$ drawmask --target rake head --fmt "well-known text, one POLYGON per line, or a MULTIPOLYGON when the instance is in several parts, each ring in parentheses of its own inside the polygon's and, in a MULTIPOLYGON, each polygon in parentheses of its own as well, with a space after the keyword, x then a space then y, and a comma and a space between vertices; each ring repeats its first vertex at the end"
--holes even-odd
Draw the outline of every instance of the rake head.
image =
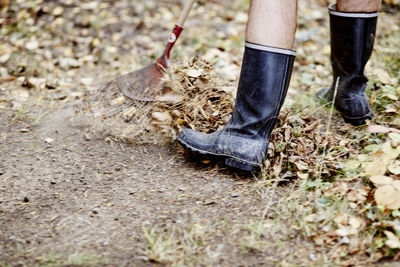
POLYGON ((128 73, 117 78, 117 84, 121 92, 126 96, 134 100, 145 101, 149 102, 161 100, 157 96, 159 92, 161 79, 164 75, 165 71, 168 67, 168 61, 170 57, 170 52, 183 29, 183 28, 177 25, 176 24, 170 36, 166 47, 162 56, 153 64, 139 70, 128 73))
POLYGON ((132 99, 142 101, 156 101, 157 92, 160 87, 160 83, 161 79, 164 75, 165 71, 164 70, 166 66, 166 62, 160 58, 157 62, 141 69, 122 75, 117 78, 117 84, 121 92, 126 96, 132 99))

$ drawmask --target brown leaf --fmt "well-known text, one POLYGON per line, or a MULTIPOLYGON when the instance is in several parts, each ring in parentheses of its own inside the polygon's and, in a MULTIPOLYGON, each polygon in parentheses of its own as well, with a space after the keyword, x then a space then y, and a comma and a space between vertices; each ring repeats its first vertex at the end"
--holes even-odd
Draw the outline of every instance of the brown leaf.
POLYGON ((166 122, 172 120, 172 119, 171 115, 167 112, 153 112, 152 114, 152 118, 160 122, 166 122))
POLYGON ((389 135, 388 135, 391 140, 392 147, 396 147, 400 145, 400 134, 398 133, 389 133, 389 135))
POLYGON ((387 127, 380 125, 369 125, 367 131, 371 133, 392 133, 390 132, 396 133, 400 133, 400 130, 393 128, 387 127))
POLYGON ((378 187, 378 188, 375 192, 374 196, 377 203, 377 204, 382 206, 388 209, 394 210, 400 208, 400 191, 396 190, 395 186, 389 185, 385 185, 378 187))
POLYGON ((400 180, 394 180, 392 185, 399 191, 400 191, 400 180))
POLYGON ((348 223, 349 218, 348 214, 344 213, 342 213, 338 214, 334 219, 334 222, 339 225, 347 225, 348 223))
POLYGON ((380 175, 376 175, 378 176, 372 176, 370 177, 370 181, 376 185, 384 185, 391 184, 393 183, 393 179, 391 177, 380 175))
POLYGON ((388 239, 385 241, 385 245, 393 249, 397 249, 400 248, 400 241, 399 237, 398 237, 393 233, 389 231, 384 231, 384 232, 388 239))
POLYGON ((191 77, 196 78, 202 75, 205 72, 201 69, 188 69, 190 70, 186 71, 186 74, 191 77))
POLYGON ((302 171, 310 169, 309 168, 308 166, 305 162, 301 161, 297 161, 299 162, 295 162, 295 164, 298 170, 302 171))
POLYGON ((364 223, 364 221, 360 218, 352 216, 353 217, 350 217, 349 221, 349 225, 353 227, 355 229, 359 229, 364 223))
MULTIPOLYGON (((396 148, 393 148, 391 142, 389 141, 387 142, 385 142, 382 146, 382 150, 386 156, 387 158, 392 159, 396 159, 400 154, 400 146, 396 148)), ((388 164, 388 162, 384 163, 387 164, 388 164)))
POLYGON ((400 173, 400 161, 396 161, 388 165, 388 171, 391 173, 395 175, 399 175, 400 173))
POLYGON ((375 68, 374 71, 374 72, 378 77, 381 82, 385 84, 390 84, 391 82, 391 78, 387 71, 383 69, 379 68, 375 68))
POLYGON ((380 151, 377 152, 372 154, 372 162, 366 162, 365 165, 366 165, 365 170, 365 174, 369 176, 383 176, 386 172, 387 168, 386 166, 390 160, 386 154, 380 151))

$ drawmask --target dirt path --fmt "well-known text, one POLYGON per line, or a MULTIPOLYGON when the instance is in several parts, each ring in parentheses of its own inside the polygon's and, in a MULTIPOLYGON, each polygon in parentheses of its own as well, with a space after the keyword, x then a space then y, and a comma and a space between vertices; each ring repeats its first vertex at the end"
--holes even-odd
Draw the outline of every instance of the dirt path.
POLYGON ((175 143, 167 146, 132 145, 109 143, 101 140, 89 140, 84 136, 85 122, 76 119, 74 107, 68 105, 57 110, 28 132, 21 132, 18 125, 7 128, 2 127, 1 152, 0 214, 0 247, 2 259, 14 265, 65 263, 70 255, 82 254, 81 264, 89 256, 89 264, 96 260, 118 266, 147 265, 152 256, 148 251, 148 241, 145 237, 143 227, 151 229, 189 229, 194 225, 207 225, 206 229, 212 236, 209 246, 218 248, 226 257, 219 257, 218 262, 229 265, 241 262, 245 265, 261 260, 255 255, 246 257, 244 251, 227 241, 226 229, 218 230, 224 222, 241 224, 249 218, 257 217, 267 201, 253 189, 254 181, 249 177, 240 178, 229 171, 219 170, 197 162, 189 163, 175 143), (89 255, 102 256, 101 260, 89 255), (243 257, 233 256, 242 253, 243 257))

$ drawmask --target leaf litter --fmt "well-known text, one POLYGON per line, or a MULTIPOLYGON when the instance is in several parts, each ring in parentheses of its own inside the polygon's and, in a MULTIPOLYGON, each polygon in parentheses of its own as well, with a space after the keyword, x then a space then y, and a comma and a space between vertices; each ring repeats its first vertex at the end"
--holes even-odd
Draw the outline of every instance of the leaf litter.
POLYGON ((117 87, 112 83, 88 96, 90 106, 85 107, 85 111, 90 110, 95 121, 94 132, 100 132, 115 140, 130 143, 163 143, 175 140, 178 132, 186 126, 206 133, 217 130, 228 122, 234 103, 233 93, 235 89, 231 83, 225 81, 214 74, 214 69, 210 63, 195 57, 179 65, 171 65, 160 85, 158 96, 164 101, 149 102, 133 100, 121 95, 117 87))
MULTIPOLYGON (((106 28, 109 32, 114 27, 118 29, 118 19, 106 16, 104 11, 111 5, 107 2, 84 1, 80 6, 85 16, 75 15, 77 1, 17 1, 18 7, 2 0, 0 6, 9 8, 13 15, 0 18, 0 23, 6 33, 0 46, 0 83, 12 83, 18 89, 0 92, 0 110, 21 110, 27 101, 34 96, 38 107, 43 104, 43 97, 37 97, 36 93, 45 91, 53 101, 68 101, 73 97, 81 98, 83 111, 92 113, 94 127, 87 135, 103 133, 107 138, 128 143, 161 143, 173 141, 181 128, 188 127, 207 133, 217 130, 227 123, 234 104, 235 86, 225 80, 234 81, 232 73, 237 70, 238 50, 228 50, 234 43, 226 40, 216 41, 217 48, 209 49, 198 58, 192 58, 182 63, 174 63, 163 81, 163 93, 169 100, 151 104, 131 101, 120 95, 118 90, 107 91, 103 88, 97 91, 71 92, 71 79, 84 65, 109 64, 114 70, 123 65, 117 57, 124 40, 128 35, 138 34, 134 42, 135 50, 148 57, 163 47, 149 40, 164 39, 156 35, 142 36, 143 30, 150 32, 168 31, 170 26, 154 23, 161 20, 173 18, 171 12, 164 8, 156 15, 152 10, 152 1, 137 4, 135 14, 122 13, 123 20, 134 22, 137 27, 131 31, 111 34, 98 33, 98 29, 106 28), (72 39, 62 33, 75 27, 81 27, 78 38, 72 39), (41 62, 40 74, 31 66, 30 61, 41 62), (108 18, 103 20, 91 15, 94 11, 108 18), (227 74, 223 79, 214 73, 219 70, 227 74), (53 16, 50 24, 39 16, 53 16), (43 36, 31 34, 40 31, 45 30, 43 36), (215 67, 201 58, 213 61, 215 67), (9 31, 8 25, 18 28, 9 31), (143 13, 144 18, 138 17, 139 12, 143 13), (215 60, 217 54, 222 60, 215 60), (32 50, 37 52, 33 57, 32 50)), ((381 16, 380 29, 374 55, 367 69, 370 79, 368 90, 375 116, 368 129, 342 126, 339 119, 333 118, 335 126, 330 135, 326 134, 326 113, 308 103, 301 107, 289 104, 282 110, 277 128, 273 132, 262 178, 267 181, 277 179, 288 180, 297 177, 296 186, 307 186, 307 200, 295 202, 298 207, 313 207, 312 213, 305 217, 304 221, 315 226, 317 230, 309 235, 322 252, 346 265, 361 265, 353 256, 367 255, 372 262, 385 257, 399 258, 400 214, 398 205, 399 189, 399 151, 400 103, 399 77, 400 61, 397 50, 393 45, 399 41, 398 10, 399 0, 386 0, 389 5, 381 16)), ((326 35, 326 27, 322 27, 324 14, 318 10, 306 10, 306 17, 300 18, 298 39, 301 45, 295 67, 299 75, 293 76, 292 87, 314 94, 316 90, 327 83, 328 76, 326 56, 329 49, 328 43, 318 38, 318 34, 326 35), (315 45, 318 41, 322 46, 315 45)), ((235 43, 240 35, 236 22, 240 27, 246 20, 244 13, 226 12, 223 17, 236 26, 219 31, 220 39, 232 38, 235 43)), ((130 10, 128 3, 117 3, 120 10, 130 10)), ((85 86, 92 84, 93 78, 80 81, 85 86)), ((195 51, 200 53, 204 47, 194 43, 195 51)), ((20 130, 29 132, 30 124, 20 130)), ((169 3, 171 7, 177 9, 176 4, 169 3)), ((202 32, 193 30, 195 36, 202 32)), ((21 111, 21 118, 28 113, 21 111)), ((181 54, 189 54, 183 48, 181 54)))

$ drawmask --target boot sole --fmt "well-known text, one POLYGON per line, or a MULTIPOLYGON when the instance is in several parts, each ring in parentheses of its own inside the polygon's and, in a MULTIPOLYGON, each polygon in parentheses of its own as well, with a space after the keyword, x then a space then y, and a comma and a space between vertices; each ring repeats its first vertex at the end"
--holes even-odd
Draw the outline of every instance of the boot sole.
POLYGON ((346 123, 349 123, 354 126, 359 126, 364 125, 366 124, 366 120, 370 120, 372 119, 372 115, 371 113, 366 115, 362 117, 349 117, 345 115, 339 111, 338 111, 346 123))
POLYGON ((229 166, 230 167, 250 172, 258 172, 261 170, 261 166, 258 165, 229 155, 220 154, 212 153, 208 151, 201 150, 193 147, 178 138, 177 141, 185 148, 193 152, 200 154, 204 156, 218 157, 219 158, 225 159, 225 165, 229 166))

